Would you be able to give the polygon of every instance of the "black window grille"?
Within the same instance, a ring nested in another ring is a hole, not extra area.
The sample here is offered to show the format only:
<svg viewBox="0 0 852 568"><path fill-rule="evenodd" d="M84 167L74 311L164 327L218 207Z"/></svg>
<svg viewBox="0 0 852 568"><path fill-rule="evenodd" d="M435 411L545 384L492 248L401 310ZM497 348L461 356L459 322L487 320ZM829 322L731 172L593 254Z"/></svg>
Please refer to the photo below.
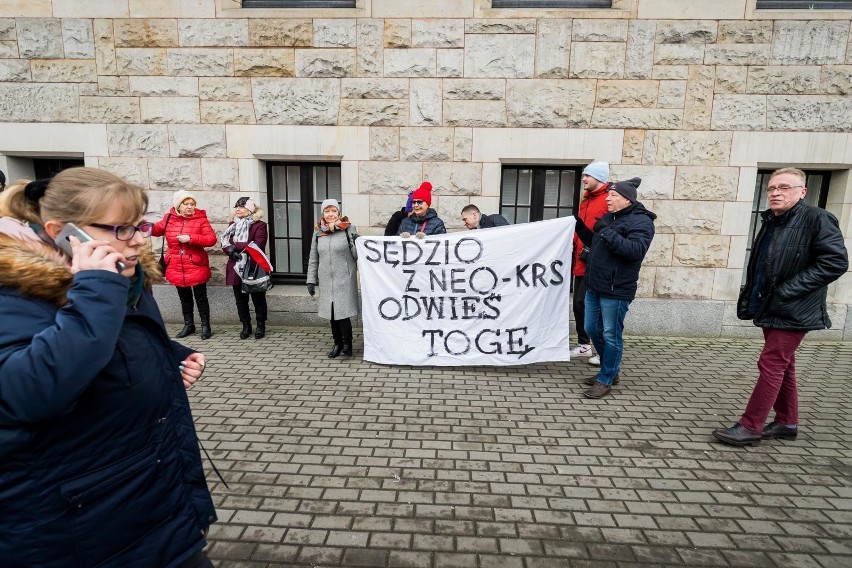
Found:
<svg viewBox="0 0 852 568"><path fill-rule="evenodd" d="M32 160L35 179L51 178L61 171L67 169L75 167L84 167L84 159L62 158L35 158Z"/></svg>
<svg viewBox="0 0 852 568"><path fill-rule="evenodd" d="M242 8L356 8L356 0L243 0L242 4Z"/></svg>
<svg viewBox="0 0 852 568"><path fill-rule="evenodd" d="M270 251L273 259L274 271L273 276L276 281L290 283L304 283L314 226L320 215L320 205L325 199L333 198L342 204L341 168L339 163L267 162L267 188L271 210L269 214L270 232Z"/></svg>
<svg viewBox="0 0 852 568"><path fill-rule="evenodd" d="M756 9L777 10L799 9L804 10L852 10L852 1L846 0L757 0L756 5Z"/></svg>
<svg viewBox="0 0 852 568"><path fill-rule="evenodd" d="M760 214L768 208L768 196L766 191L773 169L760 169L757 176L747 244L745 262L744 266L748 265L754 239L761 223ZM825 208L830 184L831 172L826 170L806 170L806 184L808 191L804 199L809 205ZM742 278L745 279L745 272Z"/></svg>
<svg viewBox="0 0 852 568"><path fill-rule="evenodd" d="M581 188L581 166L504 166L502 172L500 213L514 224L551 219L573 215L575 204L579 202L579 196Z"/></svg>
<svg viewBox="0 0 852 568"><path fill-rule="evenodd" d="M492 0L492 8L496 9L499 8L612 8L612 0Z"/></svg>

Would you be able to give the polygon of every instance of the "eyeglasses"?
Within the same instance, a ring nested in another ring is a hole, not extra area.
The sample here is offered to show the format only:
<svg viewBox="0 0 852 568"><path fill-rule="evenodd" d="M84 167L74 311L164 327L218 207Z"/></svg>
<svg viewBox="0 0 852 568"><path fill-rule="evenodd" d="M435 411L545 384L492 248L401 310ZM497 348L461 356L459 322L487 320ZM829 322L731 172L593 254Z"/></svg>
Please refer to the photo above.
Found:
<svg viewBox="0 0 852 568"><path fill-rule="evenodd" d="M423 200L412 200L412 204L414 205L423 204L427 203Z"/></svg>
<svg viewBox="0 0 852 568"><path fill-rule="evenodd" d="M106 230L112 230L117 240L124 241L129 241L135 236L136 232L140 232L142 236L147 238L151 235L154 224L148 221L144 221L137 226L129 225L110 225L94 223L88 224L91 226Z"/></svg>
<svg viewBox="0 0 852 568"><path fill-rule="evenodd" d="M796 186L782 185L777 186L768 186L766 189L766 193L771 193L777 190L784 192L794 189L805 187L801 185Z"/></svg>

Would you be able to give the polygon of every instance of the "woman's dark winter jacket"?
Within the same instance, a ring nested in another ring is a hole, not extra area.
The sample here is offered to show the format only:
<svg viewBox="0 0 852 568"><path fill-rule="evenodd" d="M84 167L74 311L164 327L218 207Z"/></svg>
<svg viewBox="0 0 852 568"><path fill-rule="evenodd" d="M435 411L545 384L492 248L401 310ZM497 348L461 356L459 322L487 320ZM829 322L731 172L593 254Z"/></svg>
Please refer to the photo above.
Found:
<svg viewBox="0 0 852 568"><path fill-rule="evenodd" d="M424 216L420 217L413 215L402 220L397 235L407 232L413 235L419 232L423 232L427 235L445 234L446 230L443 221L439 218L435 209L429 208L427 212Z"/></svg>
<svg viewBox="0 0 852 568"><path fill-rule="evenodd" d="M164 260L167 264L165 276L170 284L180 287L190 287L205 283L211 278L208 254L204 249L217 243L217 238L204 210L198 209L188 217L178 215L173 207L153 228L152 235L156 237L165 236L167 247ZM179 243L177 235L190 235L190 243Z"/></svg>
<svg viewBox="0 0 852 568"><path fill-rule="evenodd" d="M384 236L394 236L398 235L401 222L410 214L404 207L392 215L387 224L385 229Z"/></svg>
<svg viewBox="0 0 852 568"><path fill-rule="evenodd" d="M0 235L0 400L0 563L5 568L32 567L177 567L205 546L203 531L216 519L213 504L206 484L189 404L177 365L192 351L170 340L150 290L145 289L133 307L127 307L130 279L108 271L88 270L73 275L42 243L30 243ZM156 263L149 253L151 270Z"/></svg>
<svg viewBox="0 0 852 568"><path fill-rule="evenodd" d="M616 213L607 213L596 222L593 231L589 229L582 223L578 223L576 230L581 240L591 248L586 263L585 283L588 289L602 297L632 301L636 296L638 278L642 262L649 248L655 233L654 222L656 215L638 202Z"/></svg>
<svg viewBox="0 0 852 568"><path fill-rule="evenodd" d="M236 252L243 252L249 243L254 243L264 251L268 240L268 230L266 222L257 220L249 227L248 242L234 242L231 236L232 250ZM230 255L226 267L225 280L227 285L233 286L242 284L242 280L234 269L236 262Z"/></svg>
<svg viewBox="0 0 852 568"><path fill-rule="evenodd" d="M777 218L771 210L762 212L763 224L755 240L747 270L746 284L741 288L738 304L738 318L753 319L756 326L770 328L805 331L829 328L831 324L826 308L827 286L848 271L848 255L837 219L824 209L810 206L802 200ZM756 314L749 310L749 301L758 269L762 272L762 307ZM762 241L767 232L767 223L774 223L775 227L762 261L762 267L758 265Z"/></svg>

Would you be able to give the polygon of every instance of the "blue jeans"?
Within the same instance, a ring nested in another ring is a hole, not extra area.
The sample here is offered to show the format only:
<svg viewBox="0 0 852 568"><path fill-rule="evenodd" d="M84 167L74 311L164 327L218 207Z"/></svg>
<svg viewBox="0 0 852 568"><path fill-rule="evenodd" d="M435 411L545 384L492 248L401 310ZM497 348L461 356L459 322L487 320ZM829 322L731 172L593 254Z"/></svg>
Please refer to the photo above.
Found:
<svg viewBox="0 0 852 568"><path fill-rule="evenodd" d="M592 342L600 358L601 366L597 378L598 382L610 386L619 370L623 352L623 338L624 320L631 302L627 300L614 299L602 297L587 289L585 300L585 318L584 327Z"/></svg>

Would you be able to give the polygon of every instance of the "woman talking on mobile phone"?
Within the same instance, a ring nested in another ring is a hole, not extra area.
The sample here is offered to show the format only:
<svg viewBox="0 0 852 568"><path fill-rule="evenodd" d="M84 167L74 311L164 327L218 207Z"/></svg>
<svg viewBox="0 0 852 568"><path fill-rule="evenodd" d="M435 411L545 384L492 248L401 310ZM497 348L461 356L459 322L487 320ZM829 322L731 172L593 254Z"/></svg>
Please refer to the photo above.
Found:
<svg viewBox="0 0 852 568"><path fill-rule="evenodd" d="M0 379L0 557L4 568L86 566L212 567L204 552L206 530L217 519L205 479L186 391L202 376L205 357L169 339L151 291L151 281L160 279L155 259L146 243L152 225L143 218L149 201L143 189L107 172L91 168L74 168L59 173L53 180L14 184L0 198ZM83 243L71 236L72 258L67 257L53 244L67 224L72 222L95 240Z"/></svg>

